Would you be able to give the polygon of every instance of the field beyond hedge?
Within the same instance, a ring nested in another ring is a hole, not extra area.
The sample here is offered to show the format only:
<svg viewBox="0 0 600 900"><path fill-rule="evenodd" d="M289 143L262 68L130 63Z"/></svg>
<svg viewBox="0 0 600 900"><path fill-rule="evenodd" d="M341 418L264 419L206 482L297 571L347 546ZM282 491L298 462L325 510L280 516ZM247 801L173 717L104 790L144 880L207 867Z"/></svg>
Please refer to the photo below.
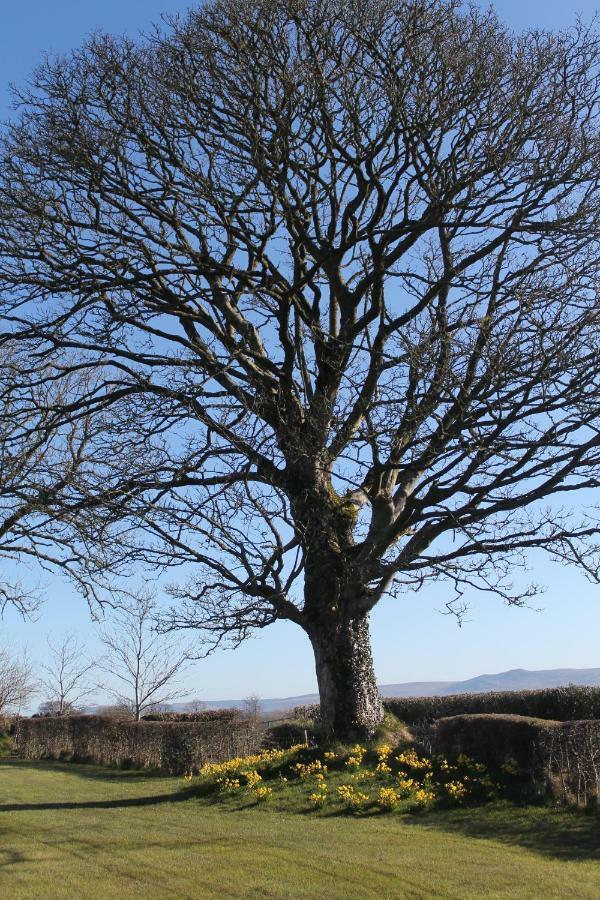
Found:
<svg viewBox="0 0 600 900"><path fill-rule="evenodd" d="M90 766L0 759L0 895L15 898L226 897L337 897L462 898L496 897L597 898L600 879L599 821L597 814L540 807L517 807L504 803L472 808L362 817L282 812L266 804L240 808L230 799L226 804L191 794L181 779L158 777L138 772L117 772Z"/></svg>

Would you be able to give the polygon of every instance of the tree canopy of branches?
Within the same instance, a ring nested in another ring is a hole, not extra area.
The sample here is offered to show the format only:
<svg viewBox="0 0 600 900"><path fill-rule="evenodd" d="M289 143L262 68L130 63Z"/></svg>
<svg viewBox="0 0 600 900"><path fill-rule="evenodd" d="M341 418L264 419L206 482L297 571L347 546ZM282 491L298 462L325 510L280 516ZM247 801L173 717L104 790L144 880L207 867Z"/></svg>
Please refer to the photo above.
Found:
<svg viewBox="0 0 600 900"><path fill-rule="evenodd" d="M119 606L112 615L112 623L101 633L101 640L106 649L105 656L98 661L98 666L111 676L111 682L102 686L113 696L118 703L129 708L138 722L145 712L181 696L181 689L175 681L188 664L190 658L188 650L182 647L181 641L172 635L163 635L155 629L156 606L150 595L140 595Z"/></svg>
<svg viewBox="0 0 600 900"><path fill-rule="evenodd" d="M42 667L41 687L44 692L45 698L42 711L55 716L71 715L77 712L82 700L89 696L93 688L89 676L96 664L89 658L84 647L73 634L66 634L57 643L49 637L47 641L49 653L48 660Z"/></svg>
<svg viewBox="0 0 600 900"><path fill-rule="evenodd" d="M73 375L66 377L46 360L36 365L29 355L14 348L5 348L0 354L0 558L10 564L11 572L4 573L0 581L0 616L9 605L24 615L32 613L40 603L40 593L11 576L18 564L35 561L49 568L66 571L76 577L85 567L84 559L92 550L75 549L68 520L60 521L60 509L67 499L77 471L86 458L91 422L84 417L75 422L66 422L60 411L64 404L71 405L79 390L73 390Z"/></svg>
<svg viewBox="0 0 600 900"><path fill-rule="evenodd" d="M369 613L385 593L416 590L429 580L448 581L447 603L458 612L465 587L495 592L510 603L524 602L528 592L511 587L511 572L537 547L598 577L598 520L590 510L572 515L573 498L598 485L600 467L598 317L600 205L599 38L583 23L562 32L511 33L492 12L442 0L214 0L138 42L99 35L70 56L40 66L2 147L0 261L6 327L11 339L28 341L39 360L65 357L64 371L93 373L92 385L61 411L67 423L104 415L107 426L93 436L94 454L62 519L77 522L82 541L97 540L116 571L123 556L157 566L191 565L175 587L172 626L202 629L214 643L239 640L281 618L297 623L313 642L324 724L340 736L373 731L382 716L370 650Z"/></svg>

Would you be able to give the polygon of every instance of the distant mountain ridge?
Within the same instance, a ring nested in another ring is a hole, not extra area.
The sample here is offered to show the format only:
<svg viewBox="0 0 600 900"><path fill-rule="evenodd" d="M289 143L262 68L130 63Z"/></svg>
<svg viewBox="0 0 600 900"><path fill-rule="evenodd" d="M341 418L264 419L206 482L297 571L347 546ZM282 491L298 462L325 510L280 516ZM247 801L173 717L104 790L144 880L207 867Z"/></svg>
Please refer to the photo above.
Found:
<svg viewBox="0 0 600 900"><path fill-rule="evenodd" d="M498 691L530 690L564 686L569 684L600 687L600 668L582 669L561 668L557 669L532 671L524 669L515 669L495 674L485 674L461 681L447 681L415 682L379 685L379 690L383 697L429 696ZM283 712L297 706L310 705L318 702L318 694L306 694L284 698L261 698L260 705L263 713ZM243 706L243 700L222 700L220 701L203 701L204 709L223 709ZM182 711L189 707L187 703L172 704L173 710Z"/></svg>

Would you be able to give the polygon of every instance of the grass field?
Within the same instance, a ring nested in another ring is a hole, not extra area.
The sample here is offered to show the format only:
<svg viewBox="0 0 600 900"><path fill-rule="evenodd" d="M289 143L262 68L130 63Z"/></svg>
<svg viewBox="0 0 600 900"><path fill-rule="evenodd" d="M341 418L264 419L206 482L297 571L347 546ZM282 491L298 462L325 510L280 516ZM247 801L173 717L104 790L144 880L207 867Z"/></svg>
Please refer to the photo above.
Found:
<svg viewBox="0 0 600 900"><path fill-rule="evenodd" d="M600 894L600 823L597 815L539 807L518 807L503 803L472 809L359 817L280 811L268 805L244 805L193 796L180 779L158 777L136 772L116 772L83 765L26 762L0 759L0 896L8 898L236 897L457 898L491 897L546 898L598 898Z"/></svg>

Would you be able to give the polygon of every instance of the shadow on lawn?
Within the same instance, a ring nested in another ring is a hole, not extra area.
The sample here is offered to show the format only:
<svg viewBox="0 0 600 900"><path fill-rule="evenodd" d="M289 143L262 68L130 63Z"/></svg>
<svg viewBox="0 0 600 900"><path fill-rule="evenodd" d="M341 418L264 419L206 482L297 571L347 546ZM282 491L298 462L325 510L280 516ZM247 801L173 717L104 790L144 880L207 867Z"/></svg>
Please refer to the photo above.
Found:
<svg viewBox="0 0 600 900"><path fill-rule="evenodd" d="M413 820L415 826L460 833L468 837L493 840L522 847L547 857L564 860L600 860L600 816L598 812L540 806L522 806L503 804L451 810L415 816Z"/></svg>
<svg viewBox="0 0 600 900"><path fill-rule="evenodd" d="M137 781L145 781L155 777L165 779L170 777L163 772L153 769L126 769L102 767L90 763L54 760L30 760L11 757L9 758L0 758L0 771L3 766L7 766L38 771L57 771L87 779L109 782L121 782L125 780L129 783Z"/></svg>
<svg viewBox="0 0 600 900"><path fill-rule="evenodd" d="M175 793L118 799L83 801L51 802L29 803L14 803L0 804L0 813L11 812L58 810L103 809L153 806L171 803L176 803L189 800L191 796L188 791L179 791Z"/></svg>

